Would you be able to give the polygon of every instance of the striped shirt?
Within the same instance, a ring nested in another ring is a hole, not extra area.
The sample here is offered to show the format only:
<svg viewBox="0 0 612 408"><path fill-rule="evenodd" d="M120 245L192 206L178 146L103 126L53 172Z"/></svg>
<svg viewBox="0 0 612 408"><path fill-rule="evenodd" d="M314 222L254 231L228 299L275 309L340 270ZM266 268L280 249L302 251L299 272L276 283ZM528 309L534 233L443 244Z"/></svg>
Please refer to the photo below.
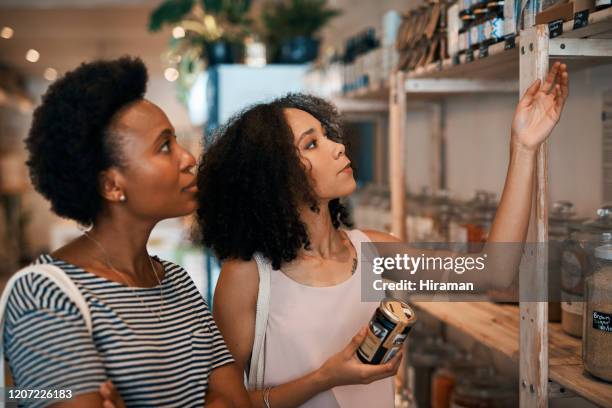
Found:
<svg viewBox="0 0 612 408"><path fill-rule="evenodd" d="M160 297L160 287L146 288L131 287L99 277L83 269L47 255L41 255L35 263L50 263L63 269L81 291L89 307L92 319L93 333L89 334L78 307L50 279L34 274L28 274L18 280L8 300L4 337L5 354L17 387L71 389L74 395L98 390L99 385L107 379L112 380L128 407L203 407L210 373L213 369L234 362L205 302L185 270L170 262L158 260L164 266L163 301ZM47 405L43 400L27 404L34 407Z"/></svg>

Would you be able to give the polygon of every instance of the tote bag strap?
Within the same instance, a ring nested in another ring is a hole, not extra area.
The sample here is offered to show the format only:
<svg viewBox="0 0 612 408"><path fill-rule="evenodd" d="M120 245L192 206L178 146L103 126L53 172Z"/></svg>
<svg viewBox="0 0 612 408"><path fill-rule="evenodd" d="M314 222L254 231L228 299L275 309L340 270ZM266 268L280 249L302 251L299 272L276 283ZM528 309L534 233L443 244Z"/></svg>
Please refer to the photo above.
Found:
<svg viewBox="0 0 612 408"><path fill-rule="evenodd" d="M18 279L28 274L33 273L41 275L50 279L76 304L84 319L87 330L91 336L92 328L91 315L86 301L82 294L76 285L64 271L56 266L48 264L37 264L25 267L14 274L9 280L0 298L0 384L6 385L4 346L3 342L4 338L4 331L6 308L10 295Z"/></svg>
<svg viewBox="0 0 612 408"><path fill-rule="evenodd" d="M254 255L257 265L259 276L259 285L257 301L254 338L249 368L248 383L248 389L263 389L265 366L265 337L269 311L270 293L270 277L272 270L271 263L259 253Z"/></svg>

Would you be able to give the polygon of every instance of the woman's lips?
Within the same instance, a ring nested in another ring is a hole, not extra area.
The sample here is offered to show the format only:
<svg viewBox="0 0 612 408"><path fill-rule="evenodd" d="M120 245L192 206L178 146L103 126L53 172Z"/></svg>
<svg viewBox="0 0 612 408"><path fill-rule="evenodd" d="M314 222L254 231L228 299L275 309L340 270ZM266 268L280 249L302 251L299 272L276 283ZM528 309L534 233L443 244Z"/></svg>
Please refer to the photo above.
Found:
<svg viewBox="0 0 612 408"><path fill-rule="evenodd" d="M194 193L198 191L197 182L197 181L194 177L194 180L181 190L187 192L192 192Z"/></svg>
<svg viewBox="0 0 612 408"><path fill-rule="evenodd" d="M350 161L339 173L344 172L351 173L353 172Z"/></svg>

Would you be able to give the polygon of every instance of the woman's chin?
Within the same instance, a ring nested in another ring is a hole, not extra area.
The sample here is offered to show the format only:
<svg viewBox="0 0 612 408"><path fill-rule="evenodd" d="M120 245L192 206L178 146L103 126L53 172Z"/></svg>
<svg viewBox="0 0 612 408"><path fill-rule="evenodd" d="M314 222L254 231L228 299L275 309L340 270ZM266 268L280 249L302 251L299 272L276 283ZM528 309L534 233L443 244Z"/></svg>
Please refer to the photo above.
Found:
<svg viewBox="0 0 612 408"><path fill-rule="evenodd" d="M337 196L338 198L342 198L347 197L354 193L357 187L356 181L352 178L351 177L351 181L343 184L339 190Z"/></svg>

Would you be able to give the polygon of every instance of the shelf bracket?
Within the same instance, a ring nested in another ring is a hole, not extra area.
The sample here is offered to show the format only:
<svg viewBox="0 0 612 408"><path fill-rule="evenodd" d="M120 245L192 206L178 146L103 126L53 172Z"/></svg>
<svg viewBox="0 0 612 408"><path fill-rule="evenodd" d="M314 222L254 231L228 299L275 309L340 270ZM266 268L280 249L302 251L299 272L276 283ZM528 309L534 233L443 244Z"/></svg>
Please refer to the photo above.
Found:
<svg viewBox="0 0 612 408"><path fill-rule="evenodd" d="M587 39L565 38L556 38L549 41L549 56L552 58L556 57L575 58L593 57L612 58L612 42L608 39Z"/></svg>
<svg viewBox="0 0 612 408"><path fill-rule="evenodd" d="M469 79L407 79L405 82L405 89L407 93L419 94L424 93L444 94L463 93L516 93L519 89L518 81L481 80Z"/></svg>

